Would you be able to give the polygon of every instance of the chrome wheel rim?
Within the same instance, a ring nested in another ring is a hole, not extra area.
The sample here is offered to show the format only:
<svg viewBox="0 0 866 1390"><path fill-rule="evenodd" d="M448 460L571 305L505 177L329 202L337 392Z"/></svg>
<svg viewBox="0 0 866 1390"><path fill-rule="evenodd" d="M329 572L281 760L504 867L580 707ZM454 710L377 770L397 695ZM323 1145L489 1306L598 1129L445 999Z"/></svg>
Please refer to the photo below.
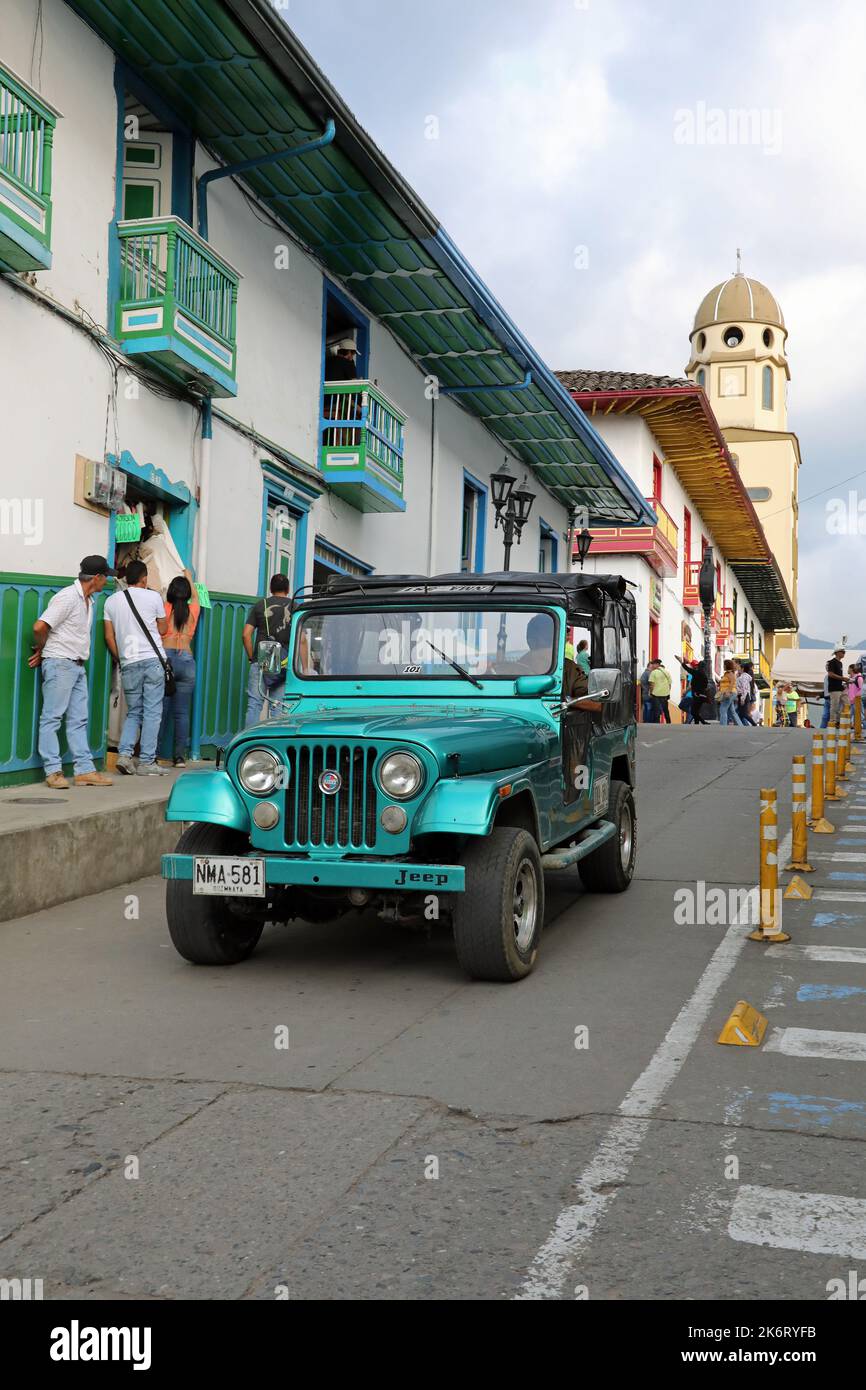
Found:
<svg viewBox="0 0 866 1390"><path fill-rule="evenodd" d="M538 884L534 868L530 861L524 860L519 867L515 882L513 897L513 927L516 945L521 952L525 953L529 950L535 934L538 905Z"/></svg>
<svg viewBox="0 0 866 1390"><path fill-rule="evenodd" d="M629 867L632 853L633 837L633 821L630 807L626 805L623 809L623 813L620 826L620 851L622 868L627 871Z"/></svg>

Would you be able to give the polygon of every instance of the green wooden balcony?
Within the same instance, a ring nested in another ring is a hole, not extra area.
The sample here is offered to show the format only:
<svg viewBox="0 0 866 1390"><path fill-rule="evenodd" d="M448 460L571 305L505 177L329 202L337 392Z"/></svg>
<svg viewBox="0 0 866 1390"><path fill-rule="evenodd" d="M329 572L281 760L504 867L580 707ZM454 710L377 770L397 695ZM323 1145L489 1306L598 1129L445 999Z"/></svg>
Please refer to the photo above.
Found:
<svg viewBox="0 0 866 1390"><path fill-rule="evenodd" d="M0 269L15 272L45 269L51 266L51 197L53 132L60 113L41 98L26 84L7 69L0 67Z"/></svg>
<svg viewBox="0 0 866 1390"><path fill-rule="evenodd" d="M389 512L406 511L403 496L404 415L369 381L325 382L321 431L320 469L330 488L362 512Z"/></svg>
<svg viewBox="0 0 866 1390"><path fill-rule="evenodd" d="M208 396L236 396L236 309L239 274L181 219L173 216L121 221L117 224L120 252L115 335L127 355L143 355L176 378L202 389Z"/></svg>

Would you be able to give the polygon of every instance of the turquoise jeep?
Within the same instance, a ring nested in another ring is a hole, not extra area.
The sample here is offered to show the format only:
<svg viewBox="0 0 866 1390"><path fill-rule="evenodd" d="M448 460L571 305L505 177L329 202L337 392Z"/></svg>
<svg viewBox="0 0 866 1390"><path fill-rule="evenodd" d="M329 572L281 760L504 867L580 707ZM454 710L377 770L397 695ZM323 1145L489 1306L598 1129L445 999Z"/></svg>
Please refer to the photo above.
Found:
<svg viewBox="0 0 866 1390"><path fill-rule="evenodd" d="M226 751L224 767L181 775L172 790L166 819L188 823L174 853L163 857L169 932L180 955L197 964L231 964L251 955L267 922L326 921L355 907L400 923L450 918L459 961L474 978L509 982L529 974L536 961L544 919L544 871L577 868L586 890L617 893L629 887L635 865L635 604L622 577L508 573L332 579L324 590L298 592L293 605L285 691L270 719L238 733ZM588 643L589 675L565 653L569 630Z"/></svg>

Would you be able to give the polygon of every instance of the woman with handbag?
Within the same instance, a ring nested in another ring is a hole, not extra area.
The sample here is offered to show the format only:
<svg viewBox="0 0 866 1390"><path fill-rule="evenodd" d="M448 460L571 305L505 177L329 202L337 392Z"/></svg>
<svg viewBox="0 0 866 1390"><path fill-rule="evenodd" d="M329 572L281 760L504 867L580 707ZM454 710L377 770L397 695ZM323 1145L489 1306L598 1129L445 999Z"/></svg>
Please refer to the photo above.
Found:
<svg viewBox="0 0 866 1390"><path fill-rule="evenodd" d="M106 644L114 660L119 662L127 712L118 746L117 771L124 774L152 775L163 773L156 761L156 750L165 693L174 687L174 678L166 659L161 640L167 626L161 596L147 588L148 571L143 561L135 560L127 564L125 573L127 588L112 595L105 604L104 615ZM138 769L132 759L137 740L140 745Z"/></svg>
<svg viewBox="0 0 866 1390"><path fill-rule="evenodd" d="M177 767L185 767L189 749L190 711L196 676L196 663L191 649L200 614L200 603L192 588L190 571L186 570L183 575L175 577L168 586L165 610L167 625L163 642L168 661L173 671L176 688L173 695L166 694L163 704L159 741L160 759ZM171 739L173 722L173 752Z"/></svg>

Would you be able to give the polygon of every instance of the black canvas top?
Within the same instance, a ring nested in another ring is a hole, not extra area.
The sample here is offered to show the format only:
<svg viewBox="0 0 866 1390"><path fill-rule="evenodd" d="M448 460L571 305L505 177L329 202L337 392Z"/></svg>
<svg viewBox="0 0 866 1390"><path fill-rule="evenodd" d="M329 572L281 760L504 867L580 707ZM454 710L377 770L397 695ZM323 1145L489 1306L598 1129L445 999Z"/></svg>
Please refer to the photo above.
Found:
<svg viewBox="0 0 866 1390"><path fill-rule="evenodd" d="M558 574L513 571L481 574L459 572L434 576L415 575L331 576L326 586L317 590L307 587L295 593L295 606L330 606L336 600L348 600L354 604L365 598L400 598L405 597L439 599L459 593L478 599L483 597L560 602L571 608L588 602L594 607L602 607L604 596L633 603L626 582L621 576L576 572Z"/></svg>

